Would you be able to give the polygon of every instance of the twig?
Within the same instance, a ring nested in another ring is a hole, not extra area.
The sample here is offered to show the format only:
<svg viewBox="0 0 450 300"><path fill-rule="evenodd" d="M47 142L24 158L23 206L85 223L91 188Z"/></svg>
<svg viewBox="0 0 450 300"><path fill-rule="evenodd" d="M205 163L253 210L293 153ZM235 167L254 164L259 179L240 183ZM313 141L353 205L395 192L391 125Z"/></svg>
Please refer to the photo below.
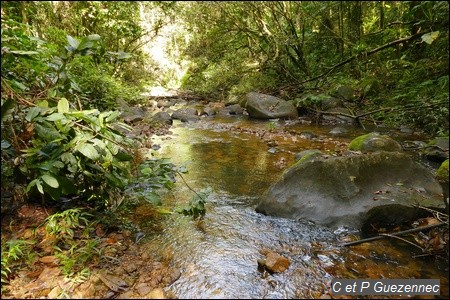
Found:
<svg viewBox="0 0 450 300"><path fill-rule="evenodd" d="M422 227L415 228L407 230L397 232L390 234L390 236L396 236L403 235L409 233L418 232L430 229L441 226L447 224L442 222L443 223L434 224ZM385 238L385 237L389 235L384 234L385 235L381 235L369 238L359 240L342 244L342 246L350 246L373 241Z"/></svg>
<svg viewBox="0 0 450 300"><path fill-rule="evenodd" d="M448 225L449 216L448 215L432 209L430 208L425 207L415 204L412 206L417 207L426 210L432 213L434 213L433 214L437 220ZM441 217L444 217L445 220L442 220Z"/></svg>
<svg viewBox="0 0 450 300"><path fill-rule="evenodd" d="M392 234L380 234L381 236L385 236L395 238L407 243L408 243L418 248L423 252L425 252L425 249L421 247L416 244L405 239L398 236L396 236Z"/></svg>
<svg viewBox="0 0 450 300"><path fill-rule="evenodd" d="M201 200L205 201L205 199L203 199L203 197L198 194L194 189L189 186L184 178L179 171L176 171L176 172L181 178L187 187L198 196Z"/></svg>

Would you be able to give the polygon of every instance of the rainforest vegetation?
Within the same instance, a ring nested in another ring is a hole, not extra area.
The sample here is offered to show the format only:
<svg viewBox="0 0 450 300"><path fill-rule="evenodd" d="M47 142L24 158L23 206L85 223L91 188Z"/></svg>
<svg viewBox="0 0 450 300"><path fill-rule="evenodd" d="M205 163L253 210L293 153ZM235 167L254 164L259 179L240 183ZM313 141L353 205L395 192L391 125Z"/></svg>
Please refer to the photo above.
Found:
<svg viewBox="0 0 450 300"><path fill-rule="evenodd" d="M355 88L350 109L355 116L368 114L372 121L390 126L408 126L431 136L448 136L449 95L448 52L449 4L444 1L150 1L1 1L1 169L2 213L15 213L24 202L34 202L54 207L56 212L40 224L47 236L52 236L53 253L63 261L62 268L69 276L83 276L85 263L97 256L95 239L90 238L95 228L94 220L109 226L118 219L123 221L120 226L131 226L123 215L117 216L119 207L138 199L158 202L158 189L171 187L182 170L166 160L149 159L142 152L144 139L128 137L133 128L121 118L121 104L146 106L149 100L144 94L151 86L160 86L185 92L205 100L222 102L255 91L295 101L319 102L321 94L331 94L341 85ZM24 240L4 240L2 234L2 283L10 277L22 258L33 259L33 244ZM138 179L149 183L153 190L145 194L137 187ZM198 206L181 212L199 215ZM155 48L162 56L154 56Z"/></svg>

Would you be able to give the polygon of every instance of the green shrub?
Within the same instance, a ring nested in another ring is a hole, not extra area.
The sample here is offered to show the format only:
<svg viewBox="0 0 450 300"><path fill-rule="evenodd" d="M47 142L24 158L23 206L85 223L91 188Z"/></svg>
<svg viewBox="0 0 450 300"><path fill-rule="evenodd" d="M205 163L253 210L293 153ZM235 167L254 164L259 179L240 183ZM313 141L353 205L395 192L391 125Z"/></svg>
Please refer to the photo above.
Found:
<svg viewBox="0 0 450 300"><path fill-rule="evenodd" d="M87 199L94 200L101 206L111 206L111 195L124 189L131 177L132 156L129 149L131 143L115 128L119 126L125 129L131 129L126 125L115 120L121 114L117 111L101 112L95 109L79 111L70 108L67 100L63 98L58 103L57 107L50 108L46 102L41 102L37 107L31 107L26 110L26 120L33 129L33 136L31 140L31 146L23 150L22 157L24 161L19 170L30 180L26 191L37 190L41 195L57 200L62 196L77 195Z"/></svg>

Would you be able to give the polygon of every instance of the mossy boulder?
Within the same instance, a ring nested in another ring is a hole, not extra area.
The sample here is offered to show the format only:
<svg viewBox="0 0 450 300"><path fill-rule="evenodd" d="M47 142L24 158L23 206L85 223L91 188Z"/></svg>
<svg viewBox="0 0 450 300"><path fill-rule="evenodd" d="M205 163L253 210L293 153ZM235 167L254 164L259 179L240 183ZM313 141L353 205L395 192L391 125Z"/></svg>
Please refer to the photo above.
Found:
<svg viewBox="0 0 450 300"><path fill-rule="evenodd" d="M446 159L441 165L439 168L436 172L436 179L438 180L442 187L443 191L444 201L446 205L446 211L448 211L449 207L449 159Z"/></svg>
<svg viewBox="0 0 450 300"><path fill-rule="evenodd" d="M401 152L402 148L399 143L388 136L379 134L379 133L374 132L372 133L366 134L358 137L351 141L349 145L349 150L355 151L368 152L384 151L393 152Z"/></svg>
<svg viewBox="0 0 450 300"><path fill-rule="evenodd" d="M389 152L382 151L372 153L343 157L332 157L325 159L314 159L295 164L284 172L281 179L269 188L261 198L255 211L268 215L293 219L305 219L324 225L335 227L345 225L360 229L364 224L367 212L375 207L385 205L399 205L403 207L410 207L414 204L419 204L425 207L446 207L442 198L442 188L433 175L428 169L411 159L409 155L398 152ZM401 214L407 208L393 210L393 214L400 214L391 218L404 221L412 215Z"/></svg>

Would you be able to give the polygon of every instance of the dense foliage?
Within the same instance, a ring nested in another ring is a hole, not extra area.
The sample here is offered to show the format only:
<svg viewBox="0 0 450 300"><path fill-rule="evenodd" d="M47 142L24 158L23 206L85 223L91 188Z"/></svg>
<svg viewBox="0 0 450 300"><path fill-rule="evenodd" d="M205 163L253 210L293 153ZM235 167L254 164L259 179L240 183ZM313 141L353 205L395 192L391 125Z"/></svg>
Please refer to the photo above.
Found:
<svg viewBox="0 0 450 300"><path fill-rule="evenodd" d="M382 107L395 107L391 114L380 113L374 117L397 124L407 124L431 133L448 133L448 3L443 1L371 1L367 2L343 1L329 1L325 2L309 1L219 2L177 2L178 15L182 17L187 30L191 35L191 39L183 53L190 59L190 67L182 82L184 87L218 98L228 94L238 94L254 90L280 95L290 100L309 92L328 93L341 85L349 85L357 90L356 100L367 110Z"/></svg>
<svg viewBox="0 0 450 300"><path fill-rule="evenodd" d="M153 81L153 75L143 66L146 58L141 50L143 43L142 36L155 34L142 29L139 17L140 9L146 5L135 2L102 2L96 1L74 2L27 2L10 1L1 3L1 52L2 56L1 73L1 120L2 136L1 145L2 213L11 210L15 211L25 200L37 201L54 206L58 210L36 229L45 235L34 234L34 240L2 240L2 283L6 281L16 263L24 260L32 263L35 258L32 250L41 237L43 244L50 241L49 252L56 257L65 275L74 278L86 278L89 271L84 266L98 256L98 239L93 233L98 222L120 206L127 193L135 193L129 198L138 197L137 192L127 189L137 181L136 175L151 186L151 194L142 192L146 200L154 203L157 199L155 189L173 186L173 164L156 160L146 161L137 141L126 136L132 128L121 121L117 103L136 104L142 100L141 94L146 83ZM95 219L80 208L104 214ZM108 224L121 225L113 217ZM157 30L159 23L155 21L153 29ZM150 164L164 167L147 168Z"/></svg>
<svg viewBox="0 0 450 300"><path fill-rule="evenodd" d="M50 201L64 207L66 202L77 199L77 203L98 208L115 208L121 203L127 187L135 181L134 177L138 176L157 185L161 182L168 183L159 187L169 187L174 179L171 175L173 165L165 164L166 168L141 174L143 158L137 142L126 137L131 127L120 121L119 103L137 104L143 100L141 94L145 84L152 81L153 77L144 64L146 57L142 51L142 45L150 41L162 25L161 21L153 21L144 31L138 17L141 9L153 5L134 2L11 2L2 2L2 62L1 66L2 76L2 191L8 191L11 197L2 198L2 210L20 203L22 199ZM11 199L9 204L3 199ZM155 203L155 194L151 198Z"/></svg>

